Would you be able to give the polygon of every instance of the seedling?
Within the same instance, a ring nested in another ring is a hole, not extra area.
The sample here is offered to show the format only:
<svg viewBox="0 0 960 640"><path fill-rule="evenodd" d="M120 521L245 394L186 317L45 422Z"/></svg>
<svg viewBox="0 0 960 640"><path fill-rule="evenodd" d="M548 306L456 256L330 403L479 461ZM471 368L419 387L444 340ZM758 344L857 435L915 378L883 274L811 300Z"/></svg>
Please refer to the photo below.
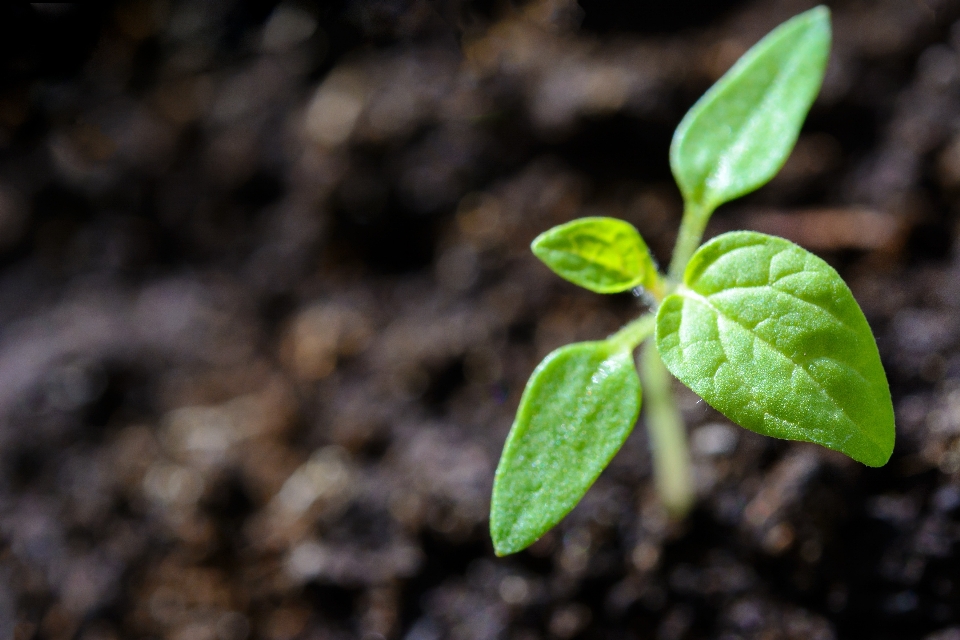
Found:
<svg viewBox="0 0 960 640"><path fill-rule="evenodd" d="M637 420L641 404L641 377L647 392L647 423L654 460L655 481L663 504L673 515L683 515L694 502L690 464L683 422L671 391L667 370L722 414L746 428L773 437L818 443L872 467L885 465L894 447L894 416L888 384L871 330L853 295L836 271L815 255L782 238L749 231L726 232L699 247L708 218L718 206L761 187L779 171L796 142L801 125L820 88L829 53L831 33L829 11L821 6L790 19L758 42L690 109L674 133L669 162L686 205L668 273L660 274L642 238L631 224L611 218L582 218L546 231L532 242L532 252L561 277L600 294L642 289L652 307L607 339L564 346L546 356L528 381L496 472L491 505L491 534L498 556L523 550L560 521L578 502L625 441ZM639 376L632 352L645 342L639 361Z"/></svg>

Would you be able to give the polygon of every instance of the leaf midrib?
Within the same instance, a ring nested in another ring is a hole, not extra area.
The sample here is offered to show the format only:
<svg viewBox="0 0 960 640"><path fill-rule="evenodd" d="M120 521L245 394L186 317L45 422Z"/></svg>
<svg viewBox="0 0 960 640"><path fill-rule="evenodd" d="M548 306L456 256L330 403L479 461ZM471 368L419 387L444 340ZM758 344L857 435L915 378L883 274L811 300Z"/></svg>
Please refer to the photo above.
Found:
<svg viewBox="0 0 960 640"><path fill-rule="evenodd" d="M554 252L572 258L577 259L585 263L585 267L593 267L610 273L619 278L630 280L636 279L637 276L624 269L610 266L610 264L591 258L586 257L581 253L565 249L549 249ZM619 263L622 264L623 260Z"/></svg>
<svg viewBox="0 0 960 640"><path fill-rule="evenodd" d="M728 149L737 150L735 161L739 161L743 156L742 149L746 145L743 140L748 137L747 133L753 131L760 116L765 110L764 108L773 100L773 96L782 83L782 78L793 71L803 60L803 56L797 55L789 56L790 63L779 68L770 84L764 90L763 97L758 106L754 108L738 131ZM716 164L705 177L703 183L705 187L704 192L716 191L711 185L723 166L736 163L720 161ZM797 46L797 50L800 50L810 34L806 34ZM720 98L723 94L718 94L714 101Z"/></svg>
<svg viewBox="0 0 960 640"><path fill-rule="evenodd" d="M744 289L768 288L815 308L821 310L832 318L839 324L857 335L857 329L848 325L846 321L827 308L805 299L790 291L773 286L787 277L811 272L805 268L790 273L779 278L770 278L770 272L774 259L778 256L790 251L791 247L781 247L767 258L768 268L768 282L764 284L750 285L741 285L725 287L720 291L709 294L710 297L723 292ZM713 259L699 266L698 273L694 283L685 285L689 290L694 291L695 282L701 280L706 273L722 258L757 247L763 247L768 245L768 238L761 238L754 242L748 242L735 247L718 255Z"/></svg>
<svg viewBox="0 0 960 640"><path fill-rule="evenodd" d="M791 292L779 289L769 284L761 285L743 285L725 288L721 291L709 294L708 298L724 293L732 291L767 288L771 289L803 304L808 305L822 311L846 329L856 334L857 330L830 310L815 303L804 299Z"/></svg>

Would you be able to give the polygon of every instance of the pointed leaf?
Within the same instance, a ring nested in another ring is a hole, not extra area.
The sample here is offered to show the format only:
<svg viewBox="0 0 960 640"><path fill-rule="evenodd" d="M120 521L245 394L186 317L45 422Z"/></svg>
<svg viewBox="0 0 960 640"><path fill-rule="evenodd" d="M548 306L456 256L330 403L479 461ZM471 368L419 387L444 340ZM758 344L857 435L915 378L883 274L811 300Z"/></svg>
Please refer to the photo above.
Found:
<svg viewBox="0 0 960 640"><path fill-rule="evenodd" d="M721 204L755 190L770 180L782 167L795 143L802 123L820 88L829 53L831 35L829 9L820 6L799 15L777 27L746 53L688 112L675 132L670 151L671 168L687 204L711 211Z"/></svg>
<svg viewBox="0 0 960 640"><path fill-rule="evenodd" d="M705 244L693 257L684 274L684 286L664 300L657 317L657 347L668 370L720 412L748 429L773 437L814 442L843 453L869 466L881 466L888 461L894 446L894 416L889 388L873 335L850 290L835 271L821 259L787 240L753 232L735 232L722 235Z"/></svg>
<svg viewBox="0 0 960 640"><path fill-rule="evenodd" d="M531 248L535 255L556 273L567 280L597 293L617 293L639 286L649 287L656 281L657 273L648 249L637 230L627 222L613 218L603 217L585 217L553 228L541 234L533 241Z"/></svg>
<svg viewBox="0 0 960 640"><path fill-rule="evenodd" d="M569 344L549 354L534 371L527 385L495 475L490 516L491 537L498 555L506 555L526 548L562 519L578 502L622 445L637 421L641 400L640 384L630 351L606 341Z"/></svg>

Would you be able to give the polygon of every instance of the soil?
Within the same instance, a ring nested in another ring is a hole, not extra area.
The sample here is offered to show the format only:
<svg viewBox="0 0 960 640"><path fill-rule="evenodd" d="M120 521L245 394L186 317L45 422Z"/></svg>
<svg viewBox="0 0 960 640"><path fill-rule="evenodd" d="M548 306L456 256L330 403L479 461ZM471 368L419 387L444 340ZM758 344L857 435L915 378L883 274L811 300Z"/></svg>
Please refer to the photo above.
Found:
<svg viewBox="0 0 960 640"><path fill-rule="evenodd" d="M835 41L827 78L791 159L771 185L716 212L708 234L745 227L783 235L822 255L847 279L876 333L894 396L899 438L890 464L873 470L819 447L768 439L739 428L678 387L695 460L698 503L690 518L670 521L654 494L643 421L585 499L557 528L526 552L497 560L486 532L492 474L525 381L538 360L563 343L606 336L640 311L631 295L596 296L556 278L528 252L529 240L549 226L583 215L610 215L635 223L661 261L667 260L682 208L666 159L672 131L690 105L746 48L779 22L811 6L806 0L628 3L605 0L358 0L323 2L145 1L104 4L0 3L0 637L21 640L470 639L959 639L960 631L960 0L832 1Z"/></svg>

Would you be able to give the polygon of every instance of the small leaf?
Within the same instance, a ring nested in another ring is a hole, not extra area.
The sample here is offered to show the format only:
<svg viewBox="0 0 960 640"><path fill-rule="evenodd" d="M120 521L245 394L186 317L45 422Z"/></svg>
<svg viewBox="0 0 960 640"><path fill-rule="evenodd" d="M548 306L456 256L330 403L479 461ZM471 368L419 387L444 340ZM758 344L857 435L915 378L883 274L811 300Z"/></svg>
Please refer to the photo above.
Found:
<svg viewBox="0 0 960 640"><path fill-rule="evenodd" d="M626 221L605 217L585 217L557 226L541 234L533 241L531 248L535 255L556 273L568 281L597 293L617 293L641 286L650 287L656 281L657 272L648 249L637 230Z"/></svg>
<svg viewBox="0 0 960 640"><path fill-rule="evenodd" d="M619 449L635 425L641 404L640 384L631 353L606 341L573 343L555 350L538 365L528 382L495 475L491 506L490 527L496 553L501 556L522 550L534 542L564 517L578 502Z"/></svg>
<svg viewBox="0 0 960 640"><path fill-rule="evenodd" d="M691 108L675 131L670 152L671 168L687 203L709 211L724 203L759 188L773 177L785 162L796 141L801 125L820 88L829 54L831 35L829 9L820 6L799 15L777 27L752 48Z"/></svg>
<svg viewBox="0 0 960 640"><path fill-rule="evenodd" d="M674 375L727 417L752 431L780 438L814 442L841 452L869 466L881 466L888 461L894 446L894 416L889 388L871 329L850 291L836 271L819 258L787 240L753 232L734 232L721 235L701 247L685 270L684 286L664 300L657 317L657 347L666 366Z"/></svg>

